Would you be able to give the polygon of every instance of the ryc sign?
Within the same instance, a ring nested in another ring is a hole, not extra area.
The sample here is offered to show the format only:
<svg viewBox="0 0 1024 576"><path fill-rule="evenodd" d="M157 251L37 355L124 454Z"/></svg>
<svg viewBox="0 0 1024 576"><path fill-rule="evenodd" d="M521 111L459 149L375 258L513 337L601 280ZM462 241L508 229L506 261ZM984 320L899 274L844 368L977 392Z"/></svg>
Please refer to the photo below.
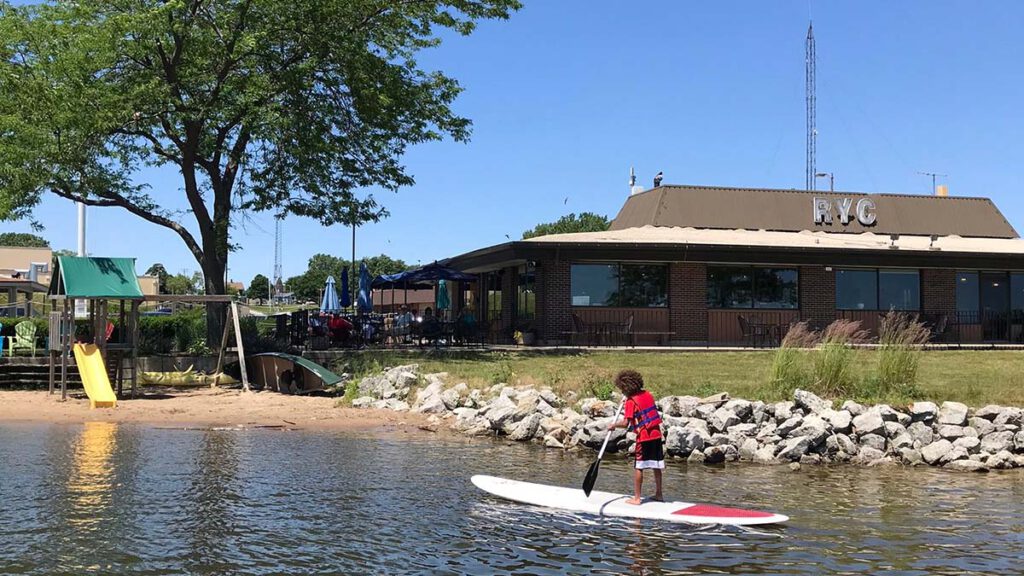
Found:
<svg viewBox="0 0 1024 576"><path fill-rule="evenodd" d="M838 215L840 224L848 225L854 215L862 226L873 226L876 222L875 205L873 201L867 198L862 198L857 201L855 207L852 198L841 198L833 200L828 198L813 197L813 212L814 224L833 224L833 213Z"/></svg>

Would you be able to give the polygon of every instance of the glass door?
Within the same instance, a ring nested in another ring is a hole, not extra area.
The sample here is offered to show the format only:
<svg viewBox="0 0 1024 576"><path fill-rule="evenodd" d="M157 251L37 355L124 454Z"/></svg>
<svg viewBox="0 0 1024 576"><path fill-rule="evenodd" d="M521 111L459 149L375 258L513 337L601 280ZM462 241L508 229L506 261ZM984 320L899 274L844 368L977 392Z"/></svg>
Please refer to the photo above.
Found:
<svg viewBox="0 0 1024 576"><path fill-rule="evenodd" d="M1008 273L1002 272L981 272L980 277L980 298L982 331L984 340L1008 340L1010 294Z"/></svg>

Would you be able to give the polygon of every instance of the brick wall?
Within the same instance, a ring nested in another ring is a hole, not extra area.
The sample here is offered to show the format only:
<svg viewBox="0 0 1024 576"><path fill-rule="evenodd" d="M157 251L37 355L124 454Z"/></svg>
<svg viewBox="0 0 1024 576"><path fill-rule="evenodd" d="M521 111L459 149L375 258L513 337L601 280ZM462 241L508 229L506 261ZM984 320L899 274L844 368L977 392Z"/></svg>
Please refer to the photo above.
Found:
<svg viewBox="0 0 1024 576"><path fill-rule="evenodd" d="M514 321L514 306L517 295L516 285L517 281L516 267L509 267L502 269L503 273L501 277L501 290L502 294L501 303L501 328L504 333L510 333L510 329Z"/></svg>
<svg viewBox="0 0 1024 576"><path fill-rule="evenodd" d="M688 263L676 262L669 265L669 321L674 340L686 342L706 342L708 337L708 322L706 289L707 285L707 276L706 265L702 263Z"/></svg>
<svg viewBox="0 0 1024 576"><path fill-rule="evenodd" d="M537 309L540 322L540 337L547 341L563 340L563 332L572 331L571 304L571 276L570 265L569 261L549 259L538 262L537 271L537 283L538 287L537 302Z"/></svg>
<svg viewBox="0 0 1024 576"><path fill-rule="evenodd" d="M921 295L922 299L921 306L922 311L926 313L942 313L954 315L956 311L956 274L955 270L935 269L921 269Z"/></svg>
<svg viewBox="0 0 1024 576"><path fill-rule="evenodd" d="M804 266L799 268L799 282L801 319L822 326L829 324L836 318L835 289L835 271L826 271L824 266Z"/></svg>

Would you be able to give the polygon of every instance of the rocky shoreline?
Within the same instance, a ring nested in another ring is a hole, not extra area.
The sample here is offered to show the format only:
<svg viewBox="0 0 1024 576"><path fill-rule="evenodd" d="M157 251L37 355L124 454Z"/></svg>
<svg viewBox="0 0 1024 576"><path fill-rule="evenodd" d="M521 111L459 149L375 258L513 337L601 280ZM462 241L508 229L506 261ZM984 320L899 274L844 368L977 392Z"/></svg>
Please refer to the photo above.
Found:
<svg viewBox="0 0 1024 576"><path fill-rule="evenodd" d="M791 465L848 463L871 466L888 465L928 465L963 471L1024 468L1024 409L990 405L975 410L957 402L917 402L901 408L886 405L864 406L848 400L837 411L831 402L806 391L797 390L792 401L769 403L730 398L725 393L702 399L690 396L670 396L659 399L667 457L714 464L739 461ZM358 385L359 397L352 402L353 406L430 414L431 423L471 435L502 436L515 441L537 441L552 449L598 449L605 438L606 428L617 408L617 399L605 401L594 398L559 397L551 390L498 384L486 389L470 389L464 382L448 387L445 374L419 374L416 364L387 369L380 374L364 378ZM608 451L631 451L635 435L618 429L611 436Z"/></svg>

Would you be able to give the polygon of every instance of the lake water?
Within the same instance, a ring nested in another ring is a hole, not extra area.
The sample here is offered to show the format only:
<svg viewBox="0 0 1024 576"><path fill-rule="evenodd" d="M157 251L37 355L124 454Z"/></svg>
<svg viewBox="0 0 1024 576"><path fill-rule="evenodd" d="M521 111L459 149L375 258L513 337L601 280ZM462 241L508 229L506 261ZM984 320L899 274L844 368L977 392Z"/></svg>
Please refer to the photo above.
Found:
<svg viewBox="0 0 1024 576"><path fill-rule="evenodd" d="M92 422L86 425L0 425L0 574L134 573L139 574L536 574L847 573L902 574L1021 573L1024 569L1024 472L961 474L926 469L826 467L790 471L786 468L736 464L723 468L670 463L666 479L666 497L773 510L792 516L787 526L750 529L690 526L556 513L497 500L478 491L468 480L478 472L560 485L579 485L592 456L490 440L267 430L229 431L173 430ZM597 489L621 492L631 489L630 469L620 456L603 463Z"/></svg>

